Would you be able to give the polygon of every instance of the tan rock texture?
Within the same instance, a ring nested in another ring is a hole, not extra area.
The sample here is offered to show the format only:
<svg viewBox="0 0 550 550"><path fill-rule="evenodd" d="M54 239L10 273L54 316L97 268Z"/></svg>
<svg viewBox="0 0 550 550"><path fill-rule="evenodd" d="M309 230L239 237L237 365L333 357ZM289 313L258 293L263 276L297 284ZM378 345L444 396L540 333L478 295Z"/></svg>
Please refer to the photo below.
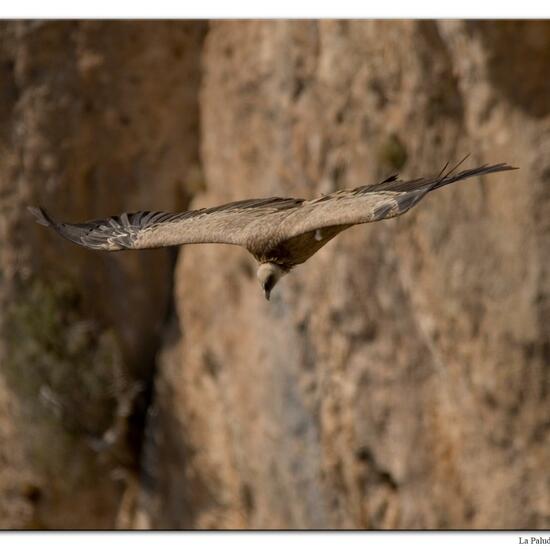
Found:
<svg viewBox="0 0 550 550"><path fill-rule="evenodd" d="M1 29L2 111L0 185L3 324L0 426L2 472L0 482L0 519L4 526L180 528L550 528L550 81L550 22L396 21L280 21L152 22L5 23ZM136 209L199 207L243 198L278 195L310 197L340 188L374 182L398 170L404 178L430 174L470 153L468 165L509 161L521 170L466 182L436 192L405 217L348 230L283 280L266 303L256 281L254 260L243 250L223 245L190 246L181 250L174 273L167 252L94 254L59 241L30 223L22 208L29 202L41 202L64 217L77 219Z"/></svg>
<svg viewBox="0 0 550 550"><path fill-rule="evenodd" d="M200 22L26 22L3 22L0 32L0 120L0 241L2 321L0 407L0 527L95 528L115 527L122 490L138 466L144 409L154 369L154 358L171 304L171 284L174 259L167 250L115 255L95 255L52 236L28 220L27 204L42 204L61 219L95 218L127 209L184 209L188 203L186 183L198 169L198 94L201 45L206 25Z"/></svg>
<svg viewBox="0 0 550 550"><path fill-rule="evenodd" d="M150 505L153 526L272 528L518 528L549 527L549 341L548 276L549 240L549 89L545 71L550 55L550 25L542 23L276 21L212 23L205 43L201 97L201 151L208 191L193 203L201 206L251 196L289 195L311 197L320 193L375 181L397 169L409 178L431 172L470 151L469 164L506 161L521 167L519 172L466 183L434 194L406 217L346 231L279 284L270 303L265 302L254 278L255 264L244 251L222 246L187 247L176 269L176 301L182 336L163 356L157 388L157 479Z"/></svg>

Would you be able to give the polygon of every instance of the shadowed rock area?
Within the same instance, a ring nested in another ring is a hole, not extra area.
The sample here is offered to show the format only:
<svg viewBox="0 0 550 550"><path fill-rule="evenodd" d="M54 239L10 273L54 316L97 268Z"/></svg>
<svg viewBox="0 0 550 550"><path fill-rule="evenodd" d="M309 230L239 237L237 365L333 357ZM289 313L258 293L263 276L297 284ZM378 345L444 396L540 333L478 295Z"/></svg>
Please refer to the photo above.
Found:
<svg viewBox="0 0 550 550"><path fill-rule="evenodd" d="M31 222L25 206L39 203L62 220L83 220L135 209L184 209L188 206L190 182L198 170L198 108L199 56L205 25L201 23L91 22L5 22L0 29L1 104L0 179L0 255L2 268L0 290L2 316L0 414L0 527L39 528L103 528L116 526L122 494L139 471L144 412L150 398L155 358L170 310L174 256L167 250L141 252L136 254L92 254L50 234Z"/></svg>
<svg viewBox="0 0 550 550"><path fill-rule="evenodd" d="M269 528L458 528L511 529L549 528L550 392L550 130L547 67L549 22L373 21L281 21L4 23L0 30L0 117L0 233L2 322L0 396L0 527ZM435 192L405 217L348 229L280 283L267 303L256 281L254 260L242 249L218 244L182 248L176 263L167 250L107 254L80 249L31 223L24 206L41 203L62 219L81 220L132 210L197 208L250 197L273 196L308 197L377 181L397 171L406 179L431 174L470 153L467 166L507 161L521 170L467 181Z"/></svg>

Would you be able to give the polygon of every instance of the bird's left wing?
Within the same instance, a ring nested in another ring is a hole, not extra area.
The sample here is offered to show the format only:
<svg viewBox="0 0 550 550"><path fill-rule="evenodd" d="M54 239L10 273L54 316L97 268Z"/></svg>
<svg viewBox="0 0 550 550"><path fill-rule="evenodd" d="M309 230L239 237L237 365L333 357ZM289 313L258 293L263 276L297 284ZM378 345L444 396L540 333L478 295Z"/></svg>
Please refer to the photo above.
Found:
<svg viewBox="0 0 550 550"><path fill-rule="evenodd" d="M248 246L250 242L260 234L269 241L270 228L276 228L281 219L294 208L298 207L303 203L302 199L272 197L272 198L246 200L230 203L212 208L189 211L179 213L151 212L124 213L119 216L73 224L56 222L41 208L28 207L39 224L51 227L64 238L88 248L111 251L127 249L143 249L195 243L221 243Z"/></svg>

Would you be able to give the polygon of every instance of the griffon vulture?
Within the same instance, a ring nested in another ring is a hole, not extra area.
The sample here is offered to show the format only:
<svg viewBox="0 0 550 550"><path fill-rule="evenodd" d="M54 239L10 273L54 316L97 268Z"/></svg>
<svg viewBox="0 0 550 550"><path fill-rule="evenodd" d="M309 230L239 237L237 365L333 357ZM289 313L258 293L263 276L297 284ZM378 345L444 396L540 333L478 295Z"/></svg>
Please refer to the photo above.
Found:
<svg viewBox="0 0 550 550"><path fill-rule="evenodd" d="M338 234L351 226L395 217L403 214L413 207L429 192L454 182L475 176L516 169L504 163L493 165L485 165L454 174L457 167L445 174L443 169L439 176L403 181L394 176L374 185L367 185L348 190L339 190L311 200L275 197L238 201L215 207L177 213L143 211L75 224L55 222L42 208L29 207L39 224L51 227L64 238L90 249L113 251L129 249L145 249L195 243L223 243L243 246L253 255L259 264L257 276L267 300L276 283L295 266L304 262Z"/></svg>

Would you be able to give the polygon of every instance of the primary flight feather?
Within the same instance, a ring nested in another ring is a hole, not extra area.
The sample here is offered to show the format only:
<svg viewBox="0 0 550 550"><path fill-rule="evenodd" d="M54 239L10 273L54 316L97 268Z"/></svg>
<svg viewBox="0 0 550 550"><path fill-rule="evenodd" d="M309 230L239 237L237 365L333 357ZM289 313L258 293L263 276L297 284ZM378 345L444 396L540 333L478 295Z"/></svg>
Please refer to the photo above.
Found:
<svg viewBox="0 0 550 550"><path fill-rule="evenodd" d="M377 221L402 215L415 205L429 192L454 182L475 176L516 169L503 163L495 165L486 165L454 174L455 169L435 177L403 181L393 176L377 184L337 191L312 200L278 197L238 201L216 207L178 213L150 212L123 213L119 216L73 224L56 222L41 208L28 207L39 223L53 228L58 234L75 243L91 249L112 251L128 249L143 249L197 243L223 243L243 246L259 261L258 278L267 299L276 283L295 266L304 262L339 233L354 225Z"/></svg>

